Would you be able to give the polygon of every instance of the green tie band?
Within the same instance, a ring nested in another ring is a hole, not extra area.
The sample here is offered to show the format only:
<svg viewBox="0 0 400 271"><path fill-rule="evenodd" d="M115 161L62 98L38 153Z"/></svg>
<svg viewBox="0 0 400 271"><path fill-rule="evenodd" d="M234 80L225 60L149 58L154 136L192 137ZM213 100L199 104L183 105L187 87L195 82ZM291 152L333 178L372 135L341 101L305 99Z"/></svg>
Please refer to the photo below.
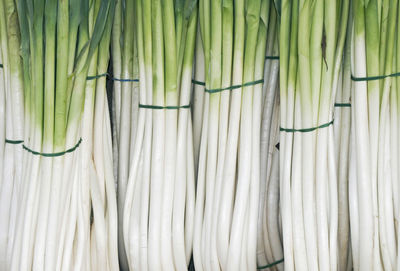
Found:
<svg viewBox="0 0 400 271"><path fill-rule="evenodd" d="M43 153L32 150L26 146L24 144L22 148L33 154L34 155L39 155L45 157L56 157L61 156L65 154L70 153L77 149L81 143L82 142L82 138L80 138L77 144L73 147L72 148L62 152L52 153Z"/></svg>
<svg viewBox="0 0 400 271"><path fill-rule="evenodd" d="M163 106L153 105L149 105L139 104L139 108L152 109L158 109L156 110L165 109L174 109L189 108L192 106L189 104L181 106Z"/></svg>
<svg viewBox="0 0 400 271"><path fill-rule="evenodd" d="M351 104L349 103L335 103L334 106L337 107L351 107Z"/></svg>
<svg viewBox="0 0 400 271"><path fill-rule="evenodd" d="M5 139L5 143L12 144L20 144L24 142L23 140L13 140Z"/></svg>
<svg viewBox="0 0 400 271"><path fill-rule="evenodd" d="M234 85L229 87L214 89L207 89L206 87L205 91L211 94L221 92L227 90L231 90L240 88L250 86L259 84L264 82L264 80L262 79L254 81L250 82L249 82L239 85Z"/></svg>
<svg viewBox="0 0 400 271"><path fill-rule="evenodd" d="M87 76L86 80L92 80L97 79L103 77L107 77L111 80L113 81L126 82L139 82L139 79L124 79L112 77L111 75L107 73L105 73L101 74L92 76Z"/></svg>
<svg viewBox="0 0 400 271"><path fill-rule="evenodd" d="M284 128L280 127L280 131L285 132L293 132L291 133L298 132L304 133L308 132L311 132L321 128L325 128L328 127L333 124L334 120L333 120L328 123L323 124L319 126L310 128L296 129L292 129Z"/></svg>
<svg viewBox="0 0 400 271"><path fill-rule="evenodd" d="M270 268L283 262L284 262L284 258L281 259L276 261L270 264L265 265L263 266L257 267L258 270L263 269L265 269Z"/></svg>
<svg viewBox="0 0 400 271"><path fill-rule="evenodd" d="M356 77L352 75L351 74L351 79L354 81L368 81L379 80L384 79L390 77L396 77L400 76L400 72L396 72L398 73L395 73L387 75L374 76L368 77Z"/></svg>
<svg viewBox="0 0 400 271"><path fill-rule="evenodd" d="M205 86L205 82L200 81L193 79L192 78L192 83L195 84L203 86Z"/></svg>

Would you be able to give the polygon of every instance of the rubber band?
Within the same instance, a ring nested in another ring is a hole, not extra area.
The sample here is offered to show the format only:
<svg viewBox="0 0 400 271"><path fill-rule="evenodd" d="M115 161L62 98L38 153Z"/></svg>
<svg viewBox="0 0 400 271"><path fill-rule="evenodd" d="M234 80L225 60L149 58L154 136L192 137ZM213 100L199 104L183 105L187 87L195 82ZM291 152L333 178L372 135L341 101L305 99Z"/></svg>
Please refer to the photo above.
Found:
<svg viewBox="0 0 400 271"><path fill-rule="evenodd" d="M393 73L393 74L377 76L365 77L356 77L352 75L351 74L351 79L354 81L368 81L379 80L384 79L388 77L396 77L400 76L400 72L396 73Z"/></svg>
<svg viewBox="0 0 400 271"><path fill-rule="evenodd" d="M269 268L279 264L283 262L284 262L284 258L281 259L276 261L270 264L265 265L263 266L257 267L258 270L263 269Z"/></svg>
<svg viewBox="0 0 400 271"><path fill-rule="evenodd" d="M207 89L206 87L205 91L212 94L212 93L216 93L221 92L225 90L231 90L240 88L250 86L259 84L264 82L264 79L254 81L245 83L241 85L234 85L229 87L216 89Z"/></svg>
<svg viewBox="0 0 400 271"><path fill-rule="evenodd" d="M0 68L3 68L3 64L0 64Z"/></svg>
<svg viewBox="0 0 400 271"><path fill-rule="evenodd" d="M125 79L112 77L110 74L106 73L102 73L102 74L91 76L87 76L86 80L92 80L97 79L103 77L107 77L111 80L113 81L126 82L139 82L139 79Z"/></svg>
<svg viewBox="0 0 400 271"><path fill-rule="evenodd" d="M205 82L194 80L196 79L192 79L192 83L198 85L205 86Z"/></svg>
<svg viewBox="0 0 400 271"><path fill-rule="evenodd" d="M139 104L139 108L152 109L177 109L186 108L190 108L191 106L190 104L181 106L163 106L153 105L149 105Z"/></svg>
<svg viewBox="0 0 400 271"><path fill-rule="evenodd" d="M265 59L272 60L279 60L279 56L266 56Z"/></svg>
<svg viewBox="0 0 400 271"><path fill-rule="evenodd" d="M334 106L337 107L351 107L351 104L349 103L335 103Z"/></svg>
<svg viewBox="0 0 400 271"><path fill-rule="evenodd" d="M12 144L20 144L24 142L23 140L13 140L5 139L5 143Z"/></svg>
<svg viewBox="0 0 400 271"><path fill-rule="evenodd" d="M38 155L46 157L56 157L61 156L65 154L70 153L77 149L81 143L82 142L82 138L80 138L77 144L73 147L72 148L62 152L54 153L43 153L34 151L30 149L24 145L23 144L23 149L24 149L33 154L34 155Z"/></svg>
<svg viewBox="0 0 400 271"><path fill-rule="evenodd" d="M333 120L328 123L323 124L319 126L310 128L296 129L292 129L284 128L280 127L280 131L285 132L303 132L301 133L311 132L321 128L325 128L328 127L333 124L334 120Z"/></svg>

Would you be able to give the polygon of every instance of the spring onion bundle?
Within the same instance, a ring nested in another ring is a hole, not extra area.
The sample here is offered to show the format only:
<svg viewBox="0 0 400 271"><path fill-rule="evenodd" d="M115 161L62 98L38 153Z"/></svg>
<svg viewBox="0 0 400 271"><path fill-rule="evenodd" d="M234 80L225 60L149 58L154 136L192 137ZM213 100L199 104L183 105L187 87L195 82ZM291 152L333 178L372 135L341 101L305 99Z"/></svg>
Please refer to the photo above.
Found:
<svg viewBox="0 0 400 271"><path fill-rule="evenodd" d="M123 238L130 270L185 270L189 264L192 245L194 201L194 177L192 131L190 112L190 91L197 22L197 6L195 1L189 0L183 1L135 0L134 3L140 86L139 99L139 113L132 158L123 209Z"/></svg>
<svg viewBox="0 0 400 271"><path fill-rule="evenodd" d="M260 136L262 97L262 83L264 64L270 1L250 1L199 1L200 23L204 51L205 67L205 90L198 171L194 244L194 259L196 270L255 270L257 266L256 261L257 226L260 170Z"/></svg>
<svg viewBox="0 0 400 271"><path fill-rule="evenodd" d="M123 208L125 200L125 196L129 174L130 164L134 155L134 147L138 117L139 87L138 79L139 75L137 42L136 40L137 34L135 18L135 2L132 0L117 1L113 25L112 40L112 75L111 80L113 81L112 104L113 132L114 174L117 180L119 216L119 255L121 267L125 271L128 267L124 246L122 225L123 223Z"/></svg>
<svg viewBox="0 0 400 271"><path fill-rule="evenodd" d="M11 256L11 250L14 242L13 236L16 224L16 214L21 198L20 194L22 178L22 159L23 151L21 147L24 134L24 80L22 68L22 61L19 50L21 45L20 34L17 11L14 1L1 0L0 5L0 61L1 65L0 70L0 269L4 270L8 269Z"/></svg>
<svg viewBox="0 0 400 271"><path fill-rule="evenodd" d="M279 143L279 90L278 86L279 72L279 60L278 23L276 10L273 7L270 12L269 20L266 58L264 75L263 98L262 121L260 139L260 194L258 216L257 262L259 268L270 265L282 260L283 256L279 220L279 148L277 144Z"/></svg>
<svg viewBox="0 0 400 271"><path fill-rule="evenodd" d="M285 270L326 270L337 270L337 250L338 210L337 183L333 135L333 110L336 86L334 87L340 69L350 1L315 1L301 0L291 2L282 0L282 7L280 35L280 69L281 111L280 164L282 220L285 262Z"/></svg>
<svg viewBox="0 0 400 271"><path fill-rule="evenodd" d="M110 134L105 104L105 78L90 82L86 87L88 72L94 73L106 71L108 64L108 54L114 5L114 1L60 1L52 0L22 1L18 2L18 16L20 32L22 57L25 101L25 129L23 147L23 158L19 160L22 166L22 180L17 196L19 204L16 213L16 222L9 237L14 242L8 247L10 256L6 262L7 270L30 270L34 269L63 270L69 269L84 270L114 270L118 268L116 240L116 208L114 182L112 173L111 146L110 138L98 136L92 140L94 134L103 133Z"/></svg>
<svg viewBox="0 0 400 271"><path fill-rule="evenodd" d="M346 34L346 40L342 64L338 75L336 96L335 103L335 124L334 122L335 153L337 169L338 185L338 235L338 270L349 270L353 267L351 255L350 224L349 201L349 165L351 116L351 69L350 65L351 51L351 31L348 30L351 25L351 13Z"/></svg>
<svg viewBox="0 0 400 271"><path fill-rule="evenodd" d="M352 78L354 87L352 93L352 132L349 189L352 253L355 270L392 270L399 267L398 254L398 225L399 199L398 195L399 167L398 91L399 81L397 73L400 69L399 63L399 1L355 1L353 2L352 63Z"/></svg>

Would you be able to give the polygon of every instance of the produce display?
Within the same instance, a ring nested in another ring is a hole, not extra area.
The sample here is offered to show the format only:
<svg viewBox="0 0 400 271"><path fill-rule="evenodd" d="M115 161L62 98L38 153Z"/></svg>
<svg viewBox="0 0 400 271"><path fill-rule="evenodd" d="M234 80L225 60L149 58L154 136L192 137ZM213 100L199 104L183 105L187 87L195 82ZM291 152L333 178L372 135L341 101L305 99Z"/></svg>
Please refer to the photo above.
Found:
<svg viewBox="0 0 400 271"><path fill-rule="evenodd" d="M399 232L400 200L400 0L0 0L0 270L22 271L37 270L149 270L244 271L267 270L279 271L312 270L367 271L400 270Z"/></svg>

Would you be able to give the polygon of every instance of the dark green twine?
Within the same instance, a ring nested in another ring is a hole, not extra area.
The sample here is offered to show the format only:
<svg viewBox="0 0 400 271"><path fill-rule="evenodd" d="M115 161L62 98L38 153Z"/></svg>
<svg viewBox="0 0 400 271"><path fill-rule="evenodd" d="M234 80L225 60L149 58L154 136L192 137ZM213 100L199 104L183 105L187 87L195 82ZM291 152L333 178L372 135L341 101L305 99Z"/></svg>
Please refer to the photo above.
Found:
<svg viewBox="0 0 400 271"><path fill-rule="evenodd" d="M215 89L207 89L206 87L205 91L211 94L221 92L225 90L231 90L240 88L250 86L259 84L264 82L264 79L260 79L255 81L249 82L239 85L233 85L228 87Z"/></svg>
<svg viewBox="0 0 400 271"><path fill-rule="evenodd" d="M337 107L351 107L351 104L349 103L335 103L334 106Z"/></svg>
<svg viewBox="0 0 400 271"><path fill-rule="evenodd" d="M24 142L23 140L13 140L5 139L5 143L12 144L20 144Z"/></svg>
<svg viewBox="0 0 400 271"><path fill-rule="evenodd" d="M193 79L192 78L192 83L198 85L205 86L205 82L200 81Z"/></svg>
<svg viewBox="0 0 400 271"><path fill-rule="evenodd" d="M323 124L319 126L310 128L296 129L292 129L284 128L280 127L280 131L285 132L300 132L302 133L311 132L321 128L325 128L328 127L333 124L334 120L333 120L328 123Z"/></svg>
<svg viewBox="0 0 400 271"><path fill-rule="evenodd" d="M265 265L263 266L257 267L258 270L263 269L265 269L270 268L283 262L284 262L284 258L281 259L276 261L270 264Z"/></svg>
<svg viewBox="0 0 400 271"><path fill-rule="evenodd" d="M23 144L23 149L24 149L33 154L34 155L38 155L46 157L56 157L61 156L65 154L70 153L77 149L81 143L82 142L82 138L80 138L77 144L73 147L67 150L62 152L52 153L43 153L34 151L30 149L24 145Z"/></svg>
<svg viewBox="0 0 400 271"><path fill-rule="evenodd" d="M116 78L107 73L105 73L101 74L92 76L87 76L86 80L92 80L97 79L103 77L107 77L111 80L113 81L126 82L139 82L139 79L126 79Z"/></svg>
<svg viewBox="0 0 400 271"><path fill-rule="evenodd" d="M387 75L374 76L368 77L356 77L352 75L351 74L351 79L354 81L368 81L379 80L384 79L390 77L396 77L400 76L400 72L396 72L398 73L395 73Z"/></svg>
<svg viewBox="0 0 400 271"><path fill-rule="evenodd" d="M153 105L149 105L139 104L139 108L152 109L174 109L189 108L192 106L189 104L181 106L163 106Z"/></svg>
<svg viewBox="0 0 400 271"><path fill-rule="evenodd" d="M279 56L266 56L265 59L270 60L279 60Z"/></svg>
<svg viewBox="0 0 400 271"><path fill-rule="evenodd" d="M3 68L3 64L0 64L0 68Z"/></svg>

